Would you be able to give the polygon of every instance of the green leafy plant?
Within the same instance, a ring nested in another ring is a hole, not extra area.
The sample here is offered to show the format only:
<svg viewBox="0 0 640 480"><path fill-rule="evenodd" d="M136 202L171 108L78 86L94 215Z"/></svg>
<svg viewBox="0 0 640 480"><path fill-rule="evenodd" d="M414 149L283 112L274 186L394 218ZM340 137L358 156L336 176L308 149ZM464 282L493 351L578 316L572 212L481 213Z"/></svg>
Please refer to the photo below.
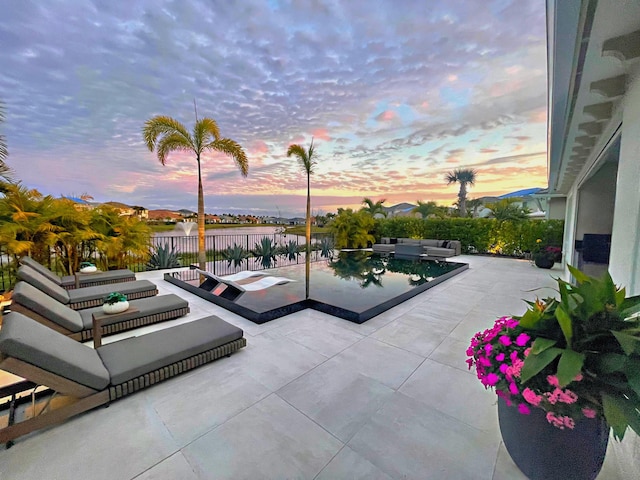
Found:
<svg viewBox="0 0 640 480"><path fill-rule="evenodd" d="M286 257L289 261L295 261L300 254L300 249L298 243L294 240L290 240L281 247L282 255Z"/></svg>
<svg viewBox="0 0 640 480"><path fill-rule="evenodd" d="M171 248L169 244L167 243L161 245L157 245L151 255L146 267L147 270L153 270L177 268L181 266L179 256L175 248Z"/></svg>
<svg viewBox="0 0 640 480"><path fill-rule="evenodd" d="M332 221L330 225L330 229L335 238L336 248L356 248L367 247L368 244L375 242L375 237L369 233L375 227L375 222L372 216L367 212L363 210L355 212L351 209L346 209L338 208L338 214Z"/></svg>
<svg viewBox="0 0 640 480"><path fill-rule="evenodd" d="M622 439L628 426L640 435L640 300L640 296L625 298L625 289L617 287L608 273L601 279L593 279L569 265L569 269L576 281L575 285L557 278L559 297L529 302L529 310L520 318L503 317L497 321L493 328L475 335L467 352L469 366L475 365L478 377L486 387L493 387L498 395L517 405L521 413L526 414L533 408L541 408L547 412L547 421L559 428L573 428L576 422L584 418L604 417L617 439Z"/></svg>
<svg viewBox="0 0 640 480"><path fill-rule="evenodd" d="M110 305L115 304L121 302L127 301L127 296L118 292L112 292L114 293L110 293L104 300L104 303Z"/></svg>
<svg viewBox="0 0 640 480"><path fill-rule="evenodd" d="M276 258L278 254L277 244L268 237L266 236L262 238L260 243L255 245L254 254L256 258L255 261L260 262L263 268L269 268L276 263Z"/></svg>
<svg viewBox="0 0 640 480"><path fill-rule="evenodd" d="M321 257L326 258L332 258L333 254L334 247L334 243L333 238L329 236L326 236L321 239L320 244L320 253Z"/></svg>
<svg viewBox="0 0 640 480"><path fill-rule="evenodd" d="M234 245L227 248L221 251L221 254L224 259L227 260L229 266L233 263L234 267L240 266L245 259L249 257L249 253L241 246L235 243Z"/></svg>

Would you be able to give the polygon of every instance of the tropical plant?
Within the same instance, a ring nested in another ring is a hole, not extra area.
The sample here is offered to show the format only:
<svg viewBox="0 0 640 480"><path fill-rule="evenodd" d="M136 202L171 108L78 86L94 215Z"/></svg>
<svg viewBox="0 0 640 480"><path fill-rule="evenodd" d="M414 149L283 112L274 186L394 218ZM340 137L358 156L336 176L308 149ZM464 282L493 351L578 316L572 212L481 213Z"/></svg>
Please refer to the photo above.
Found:
<svg viewBox="0 0 640 480"><path fill-rule="evenodd" d="M108 305L112 305L118 303L127 301L127 296L118 292L112 292L114 293L110 293L104 300L104 303Z"/></svg>
<svg viewBox="0 0 640 480"><path fill-rule="evenodd" d="M242 265L243 261L249 257L249 253L243 247L239 245L234 242L234 246L230 246L220 252L222 256L227 261L229 266L233 263L234 267L238 267Z"/></svg>
<svg viewBox="0 0 640 480"><path fill-rule="evenodd" d="M299 247L298 243L294 240L289 240L286 244L282 245L281 249L282 253L288 260L293 261L300 255Z"/></svg>
<svg viewBox="0 0 640 480"><path fill-rule="evenodd" d="M466 217L467 186L473 186L475 183L477 175L477 171L473 169L456 169L453 171L446 173L445 180L448 185L454 183L459 183L460 187L458 197L459 212L461 217Z"/></svg>
<svg viewBox="0 0 640 480"><path fill-rule="evenodd" d="M338 214L332 221L329 227L335 238L335 248L360 248L367 247L369 243L375 242L375 237L369 233L375 226L375 222L373 218L369 213L361 210L355 213L352 209L346 209L338 208Z"/></svg>
<svg viewBox="0 0 640 480"><path fill-rule="evenodd" d="M196 113L196 121L191 134L179 121L167 116L156 116L148 120L144 125L143 132L144 141L151 152L156 151L157 157L161 164L165 165L169 153L175 151L185 151L194 153L196 157L198 176L198 257L200 269L205 270L206 262L205 239L205 217L204 198L201 169L202 154L208 151L219 152L231 157L235 162L243 176L248 176L248 162L245 152L239 144L231 139L221 137L217 123L213 119L205 117L199 120Z"/></svg>
<svg viewBox="0 0 640 480"><path fill-rule="evenodd" d="M380 214L384 217L387 217L387 213L383 205L386 201L386 199L382 199L378 201L374 202L371 198L364 198L362 202L365 206L360 209L363 211L368 212L371 216L375 218L376 214Z"/></svg>
<svg viewBox="0 0 640 480"><path fill-rule="evenodd" d="M412 213L419 213L423 219L432 216L440 217L444 216L444 210L442 207L438 206L436 202L432 201L423 202L418 199L417 205L412 211Z"/></svg>
<svg viewBox="0 0 640 480"><path fill-rule="evenodd" d="M604 417L617 439L622 439L628 426L640 435L640 296L626 298L625 288L616 287L608 272L600 281L590 277L569 265L569 269L576 281L575 285L557 278L559 297L528 302L529 308L522 317L501 317L492 328L475 334L467 351L469 367L475 365L477 376L486 388L492 387L509 404L516 404L521 414L528 414L532 408L540 408L547 412L546 417L549 423L559 428L573 429L576 422L583 418Z"/></svg>
<svg viewBox="0 0 640 480"><path fill-rule="evenodd" d="M313 144L313 137L311 143L307 151L304 150L304 148L297 144L290 145L287 151L287 157L295 156L307 175L307 190L306 213L306 230L305 234L306 242L306 255L308 259L309 257L311 249L311 219L310 196L310 177L316 164L314 157L315 150Z"/></svg>
<svg viewBox="0 0 640 480"><path fill-rule="evenodd" d="M532 212L529 209L518 204L518 198L505 198L493 203L488 203L485 207L491 211L490 217L494 218L499 221L517 221L528 220L528 214Z"/></svg>
<svg viewBox="0 0 640 480"><path fill-rule="evenodd" d="M332 236L324 236L320 242L320 251L321 257L326 258L330 258L333 256L334 242Z"/></svg>
<svg viewBox="0 0 640 480"><path fill-rule="evenodd" d="M352 252L340 252L338 256L335 260L331 260L328 264L335 276L348 280L353 280L358 282L361 288L366 288L372 285L382 288L382 277L385 272L384 266L380 265L379 258L374 259L369 252L361 251L356 251Z"/></svg>
<svg viewBox="0 0 640 480"><path fill-rule="evenodd" d="M254 254L256 262L260 262L263 268L269 268L276 263L276 259L278 252L277 243L271 240L271 238L264 236L259 243L255 245Z"/></svg>
<svg viewBox="0 0 640 480"><path fill-rule="evenodd" d="M177 268L181 266L179 256L175 248L170 246L168 242L163 243L165 244L155 246L151 253L146 266L146 270L155 270Z"/></svg>

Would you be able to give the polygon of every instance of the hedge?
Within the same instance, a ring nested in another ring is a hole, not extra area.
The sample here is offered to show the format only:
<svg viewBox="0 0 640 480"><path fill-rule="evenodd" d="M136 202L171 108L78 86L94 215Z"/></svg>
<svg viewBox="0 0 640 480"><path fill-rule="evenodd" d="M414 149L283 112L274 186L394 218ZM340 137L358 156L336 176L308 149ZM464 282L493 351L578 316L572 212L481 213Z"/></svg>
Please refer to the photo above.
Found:
<svg viewBox="0 0 640 480"><path fill-rule="evenodd" d="M378 243L382 237L401 238L420 238L446 240L459 240L462 244L462 252L467 253L490 253L520 257L526 253L534 250L539 238L543 245L562 246L564 220L544 220L502 221L487 218L471 219L463 218L423 219L407 217L397 217L388 219L377 219L376 224L375 236Z"/></svg>

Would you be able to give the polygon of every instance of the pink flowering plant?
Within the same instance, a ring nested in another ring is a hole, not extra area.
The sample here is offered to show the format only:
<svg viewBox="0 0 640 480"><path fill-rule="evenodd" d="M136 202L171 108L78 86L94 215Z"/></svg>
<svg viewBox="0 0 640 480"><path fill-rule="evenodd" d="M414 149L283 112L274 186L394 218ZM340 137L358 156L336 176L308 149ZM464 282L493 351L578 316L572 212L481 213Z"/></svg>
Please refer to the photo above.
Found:
<svg viewBox="0 0 640 480"><path fill-rule="evenodd" d="M615 286L609 274L598 280L587 276L573 267L568 267L577 283L575 285L557 278L560 299L550 298L528 302L529 308L522 317L503 317L497 320L492 328L475 334L467 351L469 368L475 365L477 377L486 388L492 388L509 405L515 406L521 414L530 414L532 409L539 408L545 411L548 422L559 429L573 429L576 423L585 418L604 418L618 439L622 439L628 426L640 435L640 303L640 296L625 298L625 290Z"/></svg>

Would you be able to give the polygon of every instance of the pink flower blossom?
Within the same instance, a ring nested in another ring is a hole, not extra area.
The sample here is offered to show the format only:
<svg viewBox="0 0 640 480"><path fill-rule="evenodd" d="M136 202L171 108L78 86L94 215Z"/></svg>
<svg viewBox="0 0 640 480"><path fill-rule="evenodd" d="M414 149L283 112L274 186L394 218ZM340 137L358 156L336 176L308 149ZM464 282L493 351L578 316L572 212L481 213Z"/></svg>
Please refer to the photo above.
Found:
<svg viewBox="0 0 640 480"><path fill-rule="evenodd" d="M517 350L515 350L511 352L510 356L510 360L513 362L515 362L518 358L518 354Z"/></svg>
<svg viewBox="0 0 640 480"><path fill-rule="evenodd" d="M549 384L555 387L559 387L559 383L557 377L554 375L550 375L546 377Z"/></svg>
<svg viewBox="0 0 640 480"><path fill-rule="evenodd" d="M571 391L567 389L563 391L561 389L559 393L558 394L558 400L563 403L570 404L574 403L578 400L578 396L572 391Z"/></svg>
<svg viewBox="0 0 640 480"><path fill-rule="evenodd" d="M514 383L510 383L509 386L509 390L511 394L516 395L520 392L519 391L516 384Z"/></svg>
<svg viewBox="0 0 640 480"><path fill-rule="evenodd" d="M495 359L500 362L504 361L505 357L505 354L502 352L495 356Z"/></svg>
<svg viewBox="0 0 640 480"><path fill-rule="evenodd" d="M574 381L581 381L583 378L583 376L580 372L574 379Z"/></svg>
<svg viewBox="0 0 640 480"><path fill-rule="evenodd" d="M525 388L522 394L526 401L531 404L538 407L542 399L542 396L538 395L532 390L529 388Z"/></svg>
<svg viewBox="0 0 640 480"><path fill-rule="evenodd" d="M503 335L499 337L499 342L504 345L507 346L511 345L511 340L507 335Z"/></svg>
<svg viewBox="0 0 640 480"><path fill-rule="evenodd" d="M468 365L468 369L470 370L472 368L473 364L473 359L470 358L465 361Z"/></svg>
<svg viewBox="0 0 640 480"><path fill-rule="evenodd" d="M582 410L582 412L586 418L595 418L597 412L593 409L588 407L584 407Z"/></svg>
<svg viewBox="0 0 640 480"><path fill-rule="evenodd" d="M493 348L494 347L490 344L488 344L484 346L485 353L488 355L490 354Z"/></svg>
<svg viewBox="0 0 640 480"><path fill-rule="evenodd" d="M524 356L527 357L529 354L531 350L531 347L527 348L524 352Z"/></svg>
<svg viewBox="0 0 640 480"><path fill-rule="evenodd" d="M530 408L525 404L523 403L518 405L518 410L520 414L529 415L531 412Z"/></svg>
<svg viewBox="0 0 640 480"><path fill-rule="evenodd" d="M494 373L489 373L486 377L486 384L490 386L494 386L498 383L499 379L498 375Z"/></svg>
<svg viewBox="0 0 640 480"><path fill-rule="evenodd" d="M563 416L564 425L569 428L572 429L574 429L575 425L575 423L573 419L567 416L565 416L564 418Z"/></svg>
<svg viewBox="0 0 640 480"><path fill-rule="evenodd" d="M506 374L506 373L509 368L509 366L508 365L503 363L499 367L499 371L504 374Z"/></svg>
<svg viewBox="0 0 640 480"><path fill-rule="evenodd" d="M529 341L531 337L527 334L525 333L521 333L516 339L515 343L519 346L525 346Z"/></svg>

